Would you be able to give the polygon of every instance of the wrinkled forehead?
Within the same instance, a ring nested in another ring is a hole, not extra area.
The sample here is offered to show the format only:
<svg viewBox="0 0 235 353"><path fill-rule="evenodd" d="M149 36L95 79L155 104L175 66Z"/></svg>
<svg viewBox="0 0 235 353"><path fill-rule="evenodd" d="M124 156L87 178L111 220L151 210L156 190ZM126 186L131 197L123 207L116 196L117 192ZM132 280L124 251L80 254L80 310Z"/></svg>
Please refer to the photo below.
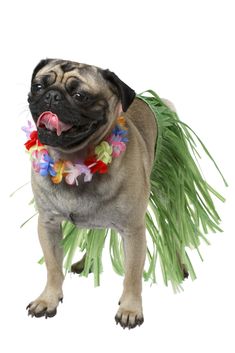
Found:
<svg viewBox="0 0 235 353"><path fill-rule="evenodd" d="M58 85L65 85L67 81L74 78L79 80L84 89L92 90L92 92L97 93L104 89L106 87L107 88L105 81L102 76L99 68L95 66L69 61L53 60L50 62L37 72L35 79L39 78L46 75L53 75L54 79L54 83Z"/></svg>

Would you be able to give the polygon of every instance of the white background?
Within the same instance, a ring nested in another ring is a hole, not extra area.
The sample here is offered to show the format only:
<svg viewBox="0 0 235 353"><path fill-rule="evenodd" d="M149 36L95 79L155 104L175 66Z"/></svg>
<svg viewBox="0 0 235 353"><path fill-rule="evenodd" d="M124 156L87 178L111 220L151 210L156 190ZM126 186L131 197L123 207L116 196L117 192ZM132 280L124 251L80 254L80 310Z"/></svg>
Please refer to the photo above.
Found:
<svg viewBox="0 0 235 353"><path fill-rule="evenodd" d="M5 352L21 351L28 352L88 352L97 351L126 352L131 351L182 352L234 352L234 264L234 113L235 75L234 35L235 31L233 1L188 1L147 1L69 1L24 1L9 1L1 4L1 77L0 91L2 113L1 118L1 247L1 308L0 312L1 330L0 351ZM143 326L130 331L115 325L113 320L122 288L122 279L112 271L107 254L104 259L105 271L101 278L102 286L94 289L92 275L88 279L67 275L64 287L64 304L59 306L57 316L52 319L33 319L26 316L25 306L42 291L45 280L45 268L36 263L41 255L36 232L36 219L20 230L19 225L34 212L27 204L31 197L31 192L27 187L9 200L9 193L30 179L30 166L23 147L25 138L20 129L29 116L27 109L27 98L32 70L39 60L47 57L66 58L111 69L138 92L151 88L156 90L159 95L173 101L182 120L189 124L200 136L218 163L230 185L227 190L210 162L203 163L205 176L227 199L226 204L216 203L221 216L224 233L209 236L212 246L202 246L203 264L193 251L192 258L198 277L197 281L186 280L184 293L174 295L170 287L165 289L159 274L157 285L144 284L143 294L145 321Z"/></svg>

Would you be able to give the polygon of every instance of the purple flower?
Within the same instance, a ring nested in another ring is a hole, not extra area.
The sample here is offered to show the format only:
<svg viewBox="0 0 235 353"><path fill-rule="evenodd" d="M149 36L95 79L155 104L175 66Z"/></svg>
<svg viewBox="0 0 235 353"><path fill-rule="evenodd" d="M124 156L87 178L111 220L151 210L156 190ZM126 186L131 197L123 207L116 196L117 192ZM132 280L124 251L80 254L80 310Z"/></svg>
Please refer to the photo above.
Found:
<svg viewBox="0 0 235 353"><path fill-rule="evenodd" d="M28 125L29 126L24 126L21 128L23 132L24 131L26 134L26 136L29 140L31 132L35 129L34 128L31 121L27 121Z"/></svg>
<svg viewBox="0 0 235 353"><path fill-rule="evenodd" d="M128 134L127 130L123 129L122 129L117 125L112 131L112 133L116 136L121 136L123 137L127 135Z"/></svg>

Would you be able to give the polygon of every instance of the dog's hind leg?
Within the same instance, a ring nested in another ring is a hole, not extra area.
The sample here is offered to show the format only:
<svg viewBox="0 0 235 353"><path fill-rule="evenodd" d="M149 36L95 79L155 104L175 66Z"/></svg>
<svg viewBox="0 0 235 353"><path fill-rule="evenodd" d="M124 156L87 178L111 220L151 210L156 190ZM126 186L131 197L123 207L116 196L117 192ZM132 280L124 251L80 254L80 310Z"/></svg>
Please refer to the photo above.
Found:
<svg viewBox="0 0 235 353"><path fill-rule="evenodd" d="M56 313L58 304L63 298L62 286L64 278L62 269L63 255L63 250L60 244L62 237L60 222L46 221L39 215L38 226L38 232L40 243L42 248L47 269L47 282L44 290L40 296L29 304L26 309L28 309L28 314L32 316L39 317L45 316L46 318L54 316Z"/></svg>
<svg viewBox="0 0 235 353"><path fill-rule="evenodd" d="M86 257L86 253L85 253L81 260L80 260L77 262L73 264L72 264L71 268L71 272L74 273L81 274L84 269Z"/></svg>
<svg viewBox="0 0 235 353"><path fill-rule="evenodd" d="M124 246L125 264L125 273L123 293L120 300L120 306L118 311L115 317L116 323L118 323L124 328L128 327L130 329L142 324L144 320L143 318L142 301L141 293L142 291L142 277L144 265L146 254L146 248L145 225L143 225L132 229L130 229L123 234L122 234Z"/></svg>
<svg viewBox="0 0 235 353"><path fill-rule="evenodd" d="M183 261L180 256L178 252L177 251L177 255L179 263L182 273L183 280L184 279L185 279L189 277L189 273L187 267L183 262Z"/></svg>

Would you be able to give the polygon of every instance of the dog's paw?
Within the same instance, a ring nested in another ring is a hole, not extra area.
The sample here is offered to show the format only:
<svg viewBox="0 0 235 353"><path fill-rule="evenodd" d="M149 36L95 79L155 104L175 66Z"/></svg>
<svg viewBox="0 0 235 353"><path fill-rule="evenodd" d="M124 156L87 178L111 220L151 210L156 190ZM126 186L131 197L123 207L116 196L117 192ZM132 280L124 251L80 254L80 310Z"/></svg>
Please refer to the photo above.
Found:
<svg viewBox="0 0 235 353"><path fill-rule="evenodd" d="M63 298L62 292L60 295L56 294L51 290L45 290L37 299L29 303L29 304L26 308L27 311L28 309L28 314L29 316L38 318L41 317L50 318L56 315L57 311L57 307L60 301L62 304Z"/></svg>
<svg viewBox="0 0 235 353"><path fill-rule="evenodd" d="M70 272L74 273L75 274L81 274L83 271L85 267L86 254L85 254L82 259L77 262L73 264L72 264ZM92 271L92 265L90 269L89 268L89 273L93 272Z"/></svg>
<svg viewBox="0 0 235 353"><path fill-rule="evenodd" d="M137 325L139 326L144 322L144 318L142 313L135 312L131 312L126 310L121 310L119 309L115 317L116 324L120 324L124 329L127 328L131 329L136 327Z"/></svg>
<svg viewBox="0 0 235 353"><path fill-rule="evenodd" d="M144 319L142 309L141 299L132 298L126 299L122 298L120 303L120 307L115 317L116 324L120 324L124 329L127 328L131 329L141 325L142 323L143 325Z"/></svg>

